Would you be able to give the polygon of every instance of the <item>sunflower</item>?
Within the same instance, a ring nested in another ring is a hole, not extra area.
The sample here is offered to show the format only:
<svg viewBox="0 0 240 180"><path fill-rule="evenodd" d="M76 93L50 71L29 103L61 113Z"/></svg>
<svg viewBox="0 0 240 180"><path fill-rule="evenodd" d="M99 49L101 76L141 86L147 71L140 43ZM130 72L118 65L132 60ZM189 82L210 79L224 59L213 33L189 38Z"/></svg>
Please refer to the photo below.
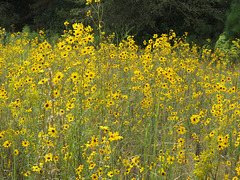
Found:
<svg viewBox="0 0 240 180"><path fill-rule="evenodd" d="M30 145L29 141L24 140L23 142L22 140L22 146L26 147Z"/></svg>
<svg viewBox="0 0 240 180"><path fill-rule="evenodd" d="M11 146L11 143L8 141L6 141L2 144L4 145L2 146L7 148Z"/></svg>
<svg viewBox="0 0 240 180"><path fill-rule="evenodd" d="M48 129L48 134L52 137L57 137L57 132L55 128L51 127Z"/></svg>

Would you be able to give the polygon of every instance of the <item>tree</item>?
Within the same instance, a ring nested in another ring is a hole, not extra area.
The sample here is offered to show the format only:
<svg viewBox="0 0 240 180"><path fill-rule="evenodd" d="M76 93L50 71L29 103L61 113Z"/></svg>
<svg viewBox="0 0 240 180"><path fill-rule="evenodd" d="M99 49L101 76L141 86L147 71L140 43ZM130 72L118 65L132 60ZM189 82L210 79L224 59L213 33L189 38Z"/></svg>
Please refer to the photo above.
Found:
<svg viewBox="0 0 240 180"><path fill-rule="evenodd" d="M9 31L10 31L14 30L13 27L17 28L15 30L17 31L21 31L22 28L27 24L31 24L32 22L32 20L30 16L29 15L30 11L29 6L28 6L31 0L21 0L15 1L13 0L3 1L4 0L0 1L0 26L4 27Z"/></svg>
<svg viewBox="0 0 240 180"><path fill-rule="evenodd" d="M60 0L62 1L56 0L35 0L30 6L33 18L34 25L33 29L43 29L48 30L54 32L62 33L62 31L64 28L64 22L69 19L71 9L74 8L74 4L71 1L67 0Z"/></svg>
<svg viewBox="0 0 240 180"><path fill-rule="evenodd" d="M240 6L240 1L236 0L233 0L231 4L231 8L229 12L228 11L227 15L228 13L227 18L225 25L225 34L228 40L229 39L240 38Z"/></svg>
<svg viewBox="0 0 240 180"><path fill-rule="evenodd" d="M195 36L195 39L199 41L199 43L207 38L217 39L218 35L223 31L224 27L224 23L226 18L225 13L229 6L229 2L222 0L160 0L109 0L103 2L104 10L104 21L106 25L106 29L109 29L110 32L116 30L120 29L124 29L124 27L134 27L132 33L136 35L140 41L148 36L151 37L153 33L165 33L172 29L178 34L182 34L186 31Z"/></svg>
<svg viewBox="0 0 240 180"><path fill-rule="evenodd" d="M233 26L234 23L239 20L240 15L236 12L239 7L239 0L233 0L232 9L230 12L226 21L226 11L230 8L230 0L101 0L101 6L103 9L103 14L102 23L104 31L108 34L115 32L120 36L120 39L125 37L125 34L134 35L137 42L139 45L145 39L151 38L154 33L160 34L163 33L168 33L172 29L179 35L184 34L184 32L188 32L191 39L201 45L205 43L205 39L210 38L214 40L224 31L225 20L226 22L226 30L231 34L237 33L239 29L239 26ZM21 30L25 25L29 25L32 30L44 29L49 31L61 33L64 28L63 23L67 20L71 22L83 22L87 24L93 25L90 18L86 16L87 12L91 10L91 6L86 6L86 0L8 0L6 1L0 0L0 25L9 27L10 31L10 25L14 23L17 28L16 30ZM96 13L92 12L92 17L96 19ZM95 4L94 0L91 1Z"/></svg>

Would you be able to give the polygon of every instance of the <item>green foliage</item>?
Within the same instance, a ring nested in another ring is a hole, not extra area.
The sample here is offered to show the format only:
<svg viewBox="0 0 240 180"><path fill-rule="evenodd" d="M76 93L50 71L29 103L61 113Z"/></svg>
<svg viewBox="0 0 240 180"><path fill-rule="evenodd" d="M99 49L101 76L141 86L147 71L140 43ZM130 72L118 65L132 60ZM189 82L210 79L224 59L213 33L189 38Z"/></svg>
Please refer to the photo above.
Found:
<svg viewBox="0 0 240 180"><path fill-rule="evenodd" d="M225 31L224 33L220 35L218 40L217 41L215 45L215 50L218 51L219 51L225 54L228 54L230 58L228 61L230 62L228 63L233 63L235 64L240 62L240 56L239 47L240 49L239 43L240 45L238 38L236 41L232 41L227 37Z"/></svg>
<svg viewBox="0 0 240 180"><path fill-rule="evenodd" d="M91 24L90 18L86 17L87 12L89 9L90 8L86 7L86 1L84 0L67 0L70 2L74 4L73 8L71 8L70 13L71 19L68 20L73 23L76 22L83 22Z"/></svg>
<svg viewBox="0 0 240 180"><path fill-rule="evenodd" d="M232 63L238 63L240 59L239 46L239 41L240 40L236 39L240 37L240 10L239 12L240 6L240 2L236 0L232 0L234 1L231 1L231 5L230 8L227 13L227 19L226 19L224 32L220 35L215 45L215 50L219 50L225 54L229 54L230 59L229 62Z"/></svg>
<svg viewBox="0 0 240 180"><path fill-rule="evenodd" d="M220 35L218 40L217 41L215 45L215 49L218 49L224 51L228 51L230 48L230 40L227 39L225 33L224 33Z"/></svg>
<svg viewBox="0 0 240 180"><path fill-rule="evenodd" d="M13 5L7 2L0 2L0 26L6 28L7 28L8 31L12 30L11 29L11 25L16 23L19 19L19 15L15 13L13 9L14 7Z"/></svg>
<svg viewBox="0 0 240 180"><path fill-rule="evenodd" d="M12 0L7 0L9 1L0 2L0 26L5 27L7 31L12 31L10 32L17 31L21 31L24 26L27 25L32 25L32 13L30 9L30 5L32 2L32 0L20 0L16 1Z"/></svg>
<svg viewBox="0 0 240 180"><path fill-rule="evenodd" d="M225 29L227 38L230 39L239 38L240 36L240 10L239 12L240 6L240 2L235 0L233 0L231 6L231 10L228 14L226 22L226 27Z"/></svg>
<svg viewBox="0 0 240 180"><path fill-rule="evenodd" d="M141 44L144 39L150 39L154 33L158 34L167 33L172 29L179 35L188 32L190 38L199 45L205 44L205 39L210 38L214 42L223 31L226 18L226 12L230 7L231 1L217 0L197 0L193 1L171 0L154 0L150 1L140 0L130 0L126 1L112 0L106 1L102 0L100 4L101 22L102 30L109 34L115 32L116 42L122 40L126 34L134 35L137 44ZM13 23L16 31L21 31L26 24L33 30L37 31L42 29L49 34L61 34L64 29L63 23L68 20L70 23L81 22L86 25L90 25L98 31L97 27L99 22L93 22L92 19L98 19L99 14L94 10L94 6L87 6L85 0L25 0L1 2L0 11L0 25L6 27L8 31L13 31ZM226 24L229 34L238 32L239 26L231 26L239 18L237 10L240 2L234 1L236 5L232 4L232 9L236 9L228 16L228 20ZM91 16L86 15L89 10L91 10ZM96 4L94 0L91 4Z"/></svg>
<svg viewBox="0 0 240 180"><path fill-rule="evenodd" d="M23 39L28 39L29 41L29 42L34 39L37 38L39 38L39 34L34 31L31 31L29 26L24 26L22 30L22 32L18 32L13 34L9 33L6 33L6 36L4 40L4 44L8 44L15 41Z"/></svg>
<svg viewBox="0 0 240 180"><path fill-rule="evenodd" d="M38 39L38 42L42 42L46 40L52 45L57 43L59 39L60 35L56 33L50 33L46 35L42 30L43 35L35 31L32 31L30 27L28 26L24 26L21 32L18 32L13 34L3 31L1 31L1 37L0 42L5 45L18 40L27 39L29 43Z"/></svg>
<svg viewBox="0 0 240 180"><path fill-rule="evenodd" d="M67 20L69 19L70 11L73 7L73 3L70 2L66 0L61 1L53 0L35 0L33 4L31 6L31 10L33 13L33 23L34 21L33 29L45 29L46 32L51 33L62 33L62 32L64 28L63 23Z"/></svg>
<svg viewBox="0 0 240 180"><path fill-rule="evenodd" d="M55 44L59 41L60 35L56 33L53 33L49 35L48 34L46 38L49 43L54 45Z"/></svg>
<svg viewBox="0 0 240 180"><path fill-rule="evenodd" d="M109 1L105 1L103 5L104 7L104 16L103 21L105 22L107 31L111 31L110 32L125 28L125 26L134 27L132 33L136 35L136 40L138 43L147 38L152 36L155 32L159 34L169 32L171 28L178 34L184 34L184 32L189 32L189 34L193 34L195 37L194 41L201 45L205 39L210 38L216 41L219 35L223 30L225 19L225 13L228 7L229 7L229 3L227 2L216 0L204 0L190 1L184 2L175 0L171 1L159 1L155 0L150 2L141 0L130 0L125 2L114 0Z"/></svg>

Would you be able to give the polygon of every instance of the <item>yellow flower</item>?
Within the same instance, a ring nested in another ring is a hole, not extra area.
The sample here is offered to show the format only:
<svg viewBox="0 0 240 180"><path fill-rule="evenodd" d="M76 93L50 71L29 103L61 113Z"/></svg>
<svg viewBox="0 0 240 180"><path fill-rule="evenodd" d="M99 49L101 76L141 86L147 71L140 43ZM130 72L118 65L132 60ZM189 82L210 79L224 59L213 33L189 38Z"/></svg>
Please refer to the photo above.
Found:
<svg viewBox="0 0 240 180"><path fill-rule="evenodd" d="M99 177L95 174L92 174L91 176L92 180L97 180L98 178Z"/></svg>
<svg viewBox="0 0 240 180"><path fill-rule="evenodd" d="M225 148L224 147L222 144L221 145L220 143L217 147L217 148L219 151Z"/></svg>
<svg viewBox="0 0 240 180"><path fill-rule="evenodd" d="M49 153L48 154L44 156L45 160L45 162L52 161L52 155L53 154Z"/></svg>
<svg viewBox="0 0 240 180"><path fill-rule="evenodd" d="M55 128L51 127L48 129L48 134L52 137L57 137L57 132Z"/></svg>
<svg viewBox="0 0 240 180"><path fill-rule="evenodd" d="M51 109L52 107L51 103L52 102L48 101L44 104L44 109L47 110Z"/></svg>
<svg viewBox="0 0 240 180"><path fill-rule="evenodd" d="M54 90L54 97L59 97L60 96L60 92L58 90Z"/></svg>
<svg viewBox="0 0 240 180"><path fill-rule="evenodd" d="M162 167L161 170L161 176L165 176L166 174L166 173L163 169Z"/></svg>
<svg viewBox="0 0 240 180"><path fill-rule="evenodd" d="M129 169L125 169L127 170L123 173L126 175L128 175L130 173L131 169L132 168L127 168Z"/></svg>
<svg viewBox="0 0 240 180"><path fill-rule="evenodd" d="M237 147L239 146L239 142L237 140L234 145Z"/></svg>
<svg viewBox="0 0 240 180"><path fill-rule="evenodd" d="M3 135L1 133L0 136L0 140L3 139Z"/></svg>
<svg viewBox="0 0 240 180"><path fill-rule="evenodd" d="M66 105L66 110L69 111L75 107L74 103L68 102Z"/></svg>
<svg viewBox="0 0 240 180"><path fill-rule="evenodd" d="M64 58L68 56L69 52L67 51L62 51L61 53L61 57Z"/></svg>
<svg viewBox="0 0 240 180"><path fill-rule="evenodd" d="M57 156L55 156L53 160L56 162L58 161L59 157Z"/></svg>
<svg viewBox="0 0 240 180"><path fill-rule="evenodd" d="M66 123L63 127L63 129L67 130L69 127L68 123L67 125Z"/></svg>
<svg viewBox="0 0 240 180"><path fill-rule="evenodd" d="M107 133L109 129L109 127L107 126L100 126L100 129L102 129L104 133Z"/></svg>
<svg viewBox="0 0 240 180"><path fill-rule="evenodd" d="M74 121L74 117L70 114L66 117L68 117L68 121L70 122Z"/></svg>
<svg viewBox="0 0 240 180"><path fill-rule="evenodd" d="M109 139L110 141L123 139L123 138L121 135L120 137L118 132L112 133L113 132L109 132Z"/></svg>
<svg viewBox="0 0 240 180"><path fill-rule="evenodd" d="M38 166L33 166L32 169L32 171L37 172L38 172L42 169Z"/></svg>
<svg viewBox="0 0 240 180"><path fill-rule="evenodd" d="M210 39L206 39L207 42L210 42L212 40Z"/></svg>
<svg viewBox="0 0 240 180"><path fill-rule="evenodd" d="M29 141L24 140L23 142L22 140L22 146L26 147L30 145Z"/></svg>
<svg viewBox="0 0 240 180"><path fill-rule="evenodd" d="M61 108L59 112L62 114L65 114L65 111L62 109Z"/></svg>
<svg viewBox="0 0 240 180"><path fill-rule="evenodd" d="M86 0L86 5L88 5L92 3L92 0Z"/></svg>
<svg viewBox="0 0 240 180"><path fill-rule="evenodd" d="M113 171L110 171L106 174L111 178L113 175Z"/></svg>
<svg viewBox="0 0 240 180"><path fill-rule="evenodd" d="M43 79L38 82L38 84L42 84L41 85L48 81L48 79L46 78Z"/></svg>
<svg viewBox="0 0 240 180"><path fill-rule="evenodd" d="M99 143L98 142L98 138L94 137L96 136L94 134L92 137L91 145L92 147L96 147Z"/></svg>
<svg viewBox="0 0 240 180"><path fill-rule="evenodd" d="M180 164L182 164L182 159L178 159L177 162Z"/></svg>
<svg viewBox="0 0 240 180"><path fill-rule="evenodd" d="M168 156L167 160L168 164L173 164L174 160L175 160L174 156Z"/></svg>
<svg viewBox="0 0 240 180"><path fill-rule="evenodd" d="M62 72L58 72L54 77L54 79L57 79L58 81L63 80L61 79L65 76L64 75Z"/></svg>
<svg viewBox="0 0 240 180"><path fill-rule="evenodd" d="M30 171L26 171L28 172L24 173L24 177L25 175L26 177L30 175L32 173Z"/></svg>
<svg viewBox="0 0 240 180"><path fill-rule="evenodd" d="M88 18L91 14L91 10L88 10L87 15Z"/></svg>
<svg viewBox="0 0 240 180"><path fill-rule="evenodd" d="M89 167L89 169L93 169L94 168L96 164L92 162Z"/></svg>
<svg viewBox="0 0 240 180"><path fill-rule="evenodd" d="M2 144L4 145L2 146L7 148L11 146L11 143L8 141L6 141Z"/></svg>
<svg viewBox="0 0 240 180"><path fill-rule="evenodd" d="M16 148L14 151L14 155L18 155L19 153L19 152Z"/></svg>
<svg viewBox="0 0 240 180"><path fill-rule="evenodd" d="M63 23L65 24L63 25L68 26L69 24L69 22L67 21Z"/></svg>
<svg viewBox="0 0 240 180"><path fill-rule="evenodd" d="M71 79L74 81L78 79L79 78L79 74L77 72L73 72L71 75Z"/></svg>
<svg viewBox="0 0 240 180"><path fill-rule="evenodd" d="M227 161L226 164L229 166L231 166L231 161Z"/></svg>
<svg viewBox="0 0 240 180"><path fill-rule="evenodd" d="M119 175L120 171L121 170L115 169L114 170L115 175Z"/></svg>
<svg viewBox="0 0 240 180"><path fill-rule="evenodd" d="M82 171L84 166L82 165L81 165L75 170L76 174L78 174L79 175Z"/></svg>
<svg viewBox="0 0 240 180"><path fill-rule="evenodd" d="M157 38L158 36L158 34L154 34L153 37L153 38Z"/></svg>
<svg viewBox="0 0 240 180"><path fill-rule="evenodd" d="M196 124L200 121L199 116L200 115L191 115L193 116L189 119L191 119L191 123L195 125Z"/></svg>
<svg viewBox="0 0 240 180"><path fill-rule="evenodd" d="M178 141L179 145L182 147L184 145L185 141L183 138L179 138Z"/></svg>

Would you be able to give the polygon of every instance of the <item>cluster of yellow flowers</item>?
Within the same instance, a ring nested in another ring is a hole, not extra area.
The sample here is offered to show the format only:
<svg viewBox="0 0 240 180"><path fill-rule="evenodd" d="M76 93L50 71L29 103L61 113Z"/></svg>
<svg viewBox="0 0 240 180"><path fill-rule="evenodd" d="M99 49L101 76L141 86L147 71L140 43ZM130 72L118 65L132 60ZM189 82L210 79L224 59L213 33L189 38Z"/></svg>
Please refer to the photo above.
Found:
<svg viewBox="0 0 240 180"><path fill-rule="evenodd" d="M114 35L104 37L102 33L100 42L97 46L94 42L93 29L80 23L76 23L71 26L66 22L66 29L55 45L45 41L43 30L38 38L32 39L26 34L17 33L12 35L12 40L6 44L0 43L0 114L1 118L0 137L1 170L0 178L21 179L26 175L33 179L115 179L173 179L179 177L187 179L195 178L236 179L240 176L239 150L240 129L240 94L239 87L240 81L239 66L228 64L228 55L191 45L186 40L186 34L179 39L173 31L168 34L154 35L152 39L144 42L146 48L141 48L135 44L134 37L130 36L117 45L113 43ZM92 0L88 0L86 4L91 4Z"/></svg>

